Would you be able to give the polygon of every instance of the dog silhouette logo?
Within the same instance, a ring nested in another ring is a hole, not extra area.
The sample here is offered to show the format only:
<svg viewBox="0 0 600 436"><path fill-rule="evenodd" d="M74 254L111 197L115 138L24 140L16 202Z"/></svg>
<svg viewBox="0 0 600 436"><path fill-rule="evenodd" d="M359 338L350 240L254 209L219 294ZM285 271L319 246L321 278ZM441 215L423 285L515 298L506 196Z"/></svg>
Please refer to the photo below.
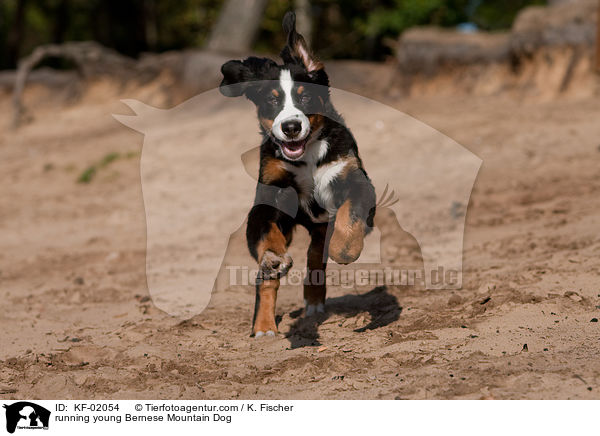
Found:
<svg viewBox="0 0 600 436"><path fill-rule="evenodd" d="M6 416L6 428L9 433L14 433L16 429L48 429L51 412L45 408L34 403L22 401L23 402L17 402L10 405L4 405Z"/></svg>
<svg viewBox="0 0 600 436"><path fill-rule="evenodd" d="M240 99L224 101L219 89L212 89L168 109L160 109L135 100L121 100L134 114L112 114L117 121L144 135L140 166L142 190L146 220L146 274L149 291L156 307L172 315L186 319L201 313L209 304L212 294L235 284L231 282L232 264L242 275L256 267L243 241L245 226L244 221L259 190L258 200L294 217L303 201L292 189L257 183L260 157L260 138L256 130L256 114L251 102ZM424 284L427 289L461 289L462 282L463 244L466 213L470 197L482 160L458 143L437 130L390 106L340 89L330 88L332 98L350 126L360 148L360 154L376 192L377 216L395 222L392 233L405 232L418 244L422 258ZM385 242L393 237L376 224L365 239L361 256L353 263L380 268ZM404 268L402 258L391 266L396 270Z"/></svg>

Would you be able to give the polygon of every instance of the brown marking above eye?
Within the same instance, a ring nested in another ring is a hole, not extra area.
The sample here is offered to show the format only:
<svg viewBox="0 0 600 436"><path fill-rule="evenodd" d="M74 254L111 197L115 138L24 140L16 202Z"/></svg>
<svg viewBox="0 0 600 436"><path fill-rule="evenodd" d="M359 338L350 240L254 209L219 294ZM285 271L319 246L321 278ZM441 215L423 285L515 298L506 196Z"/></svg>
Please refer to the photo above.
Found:
<svg viewBox="0 0 600 436"><path fill-rule="evenodd" d="M275 89L274 88L271 92L273 96L278 97L279 97L279 92Z"/></svg>
<svg viewBox="0 0 600 436"><path fill-rule="evenodd" d="M297 94L299 94L299 95L304 91L304 87L303 86L299 86L297 90Z"/></svg>

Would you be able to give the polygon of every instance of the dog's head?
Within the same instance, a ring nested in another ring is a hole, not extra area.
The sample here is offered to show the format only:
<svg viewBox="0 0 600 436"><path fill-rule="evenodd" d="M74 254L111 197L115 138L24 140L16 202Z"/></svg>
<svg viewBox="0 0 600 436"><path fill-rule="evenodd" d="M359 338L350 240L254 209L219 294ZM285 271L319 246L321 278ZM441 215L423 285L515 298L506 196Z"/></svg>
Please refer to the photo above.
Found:
<svg viewBox="0 0 600 436"><path fill-rule="evenodd" d="M294 12L288 12L283 19L283 27L288 36L286 45L280 55L284 62L282 66L267 58L250 57L242 61L236 60L229 61L222 66L221 70L224 77L219 89L225 96L234 97L244 95L256 105L261 126L264 132L270 136L279 147L284 158L292 161L299 160L304 156L307 146L316 135L322 126L329 99L329 80L322 63L315 59L308 47L302 35L296 32L295 23L296 18Z"/></svg>

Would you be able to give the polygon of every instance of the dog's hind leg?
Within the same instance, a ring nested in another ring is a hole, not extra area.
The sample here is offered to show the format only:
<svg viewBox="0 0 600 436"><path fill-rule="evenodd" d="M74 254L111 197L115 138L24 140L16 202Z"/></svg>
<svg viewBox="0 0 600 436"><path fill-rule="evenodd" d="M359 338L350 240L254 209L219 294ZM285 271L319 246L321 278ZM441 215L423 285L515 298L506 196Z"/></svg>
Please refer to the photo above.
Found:
<svg viewBox="0 0 600 436"><path fill-rule="evenodd" d="M326 293L326 275L325 275L327 259L327 246L326 242L327 224L319 224L310 230L311 240L307 254L307 273L304 284L305 316L311 316L318 313L323 313Z"/></svg>

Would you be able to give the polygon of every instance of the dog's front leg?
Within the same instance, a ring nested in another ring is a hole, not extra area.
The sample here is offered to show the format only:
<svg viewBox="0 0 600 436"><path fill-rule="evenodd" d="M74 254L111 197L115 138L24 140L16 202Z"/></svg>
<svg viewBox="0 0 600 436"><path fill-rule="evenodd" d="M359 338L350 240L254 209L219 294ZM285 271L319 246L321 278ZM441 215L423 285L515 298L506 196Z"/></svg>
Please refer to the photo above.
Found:
<svg viewBox="0 0 600 436"><path fill-rule="evenodd" d="M275 312L277 293L279 286L279 278L287 274L292 265L292 259L286 251L290 243L294 224L291 218L271 206L263 205L257 205L251 211L248 218L247 239L250 252L260 265L256 283L256 301L253 324L253 334L257 337L265 335L274 335L277 331L275 319Z"/></svg>
<svg viewBox="0 0 600 436"><path fill-rule="evenodd" d="M373 218L375 213L376 197L374 188L363 169L357 168L347 174L332 187L334 197L339 205L333 223L328 232L330 236L329 245L329 255L337 264L349 264L358 259L362 251L365 237L370 231L373 225Z"/></svg>

